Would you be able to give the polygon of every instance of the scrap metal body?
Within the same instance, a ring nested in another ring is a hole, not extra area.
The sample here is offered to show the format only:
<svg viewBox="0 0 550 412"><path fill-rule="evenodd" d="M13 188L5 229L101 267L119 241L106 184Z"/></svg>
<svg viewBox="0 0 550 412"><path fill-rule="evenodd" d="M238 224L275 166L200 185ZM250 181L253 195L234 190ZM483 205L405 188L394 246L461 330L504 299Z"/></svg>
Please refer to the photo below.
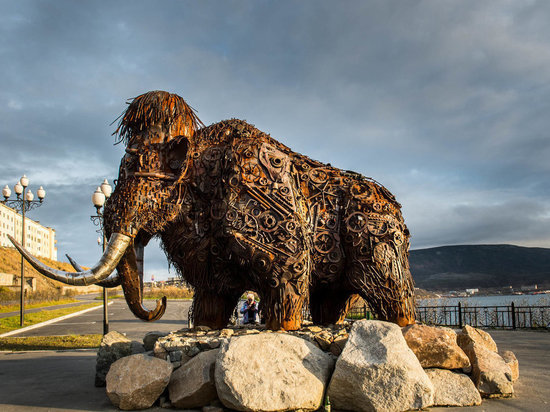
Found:
<svg viewBox="0 0 550 412"><path fill-rule="evenodd" d="M167 143L153 138L130 142L120 168L119 182L106 208L108 226L114 231L136 236L143 245L153 236L160 236L168 259L195 290L193 313L195 323L220 328L226 325L233 309L244 290L258 291L269 329L297 329L301 326L303 306L309 303L314 322L325 324L341 322L356 294L361 295L380 318L404 324L414 322L413 284L408 268L408 233L400 212L400 206L386 189L372 180L352 172L345 172L297 153L244 121L232 119L201 128L192 137L180 136ZM126 299L141 299L136 292Z"/></svg>

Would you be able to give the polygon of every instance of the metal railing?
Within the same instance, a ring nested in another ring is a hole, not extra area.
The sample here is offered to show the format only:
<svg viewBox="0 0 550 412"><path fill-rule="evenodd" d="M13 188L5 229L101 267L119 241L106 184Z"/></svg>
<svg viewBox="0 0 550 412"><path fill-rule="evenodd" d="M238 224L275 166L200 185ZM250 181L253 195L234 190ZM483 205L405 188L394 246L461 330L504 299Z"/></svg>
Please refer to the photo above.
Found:
<svg viewBox="0 0 550 412"><path fill-rule="evenodd" d="M434 306L417 306L417 322L432 325L453 327L460 328L467 324L473 327L505 329L550 329L550 306L518 306L513 303L507 306L466 306L460 303L456 305ZM348 313L346 318L351 320L362 319L374 319L375 317L369 310L367 305L353 307Z"/></svg>
<svg viewBox="0 0 550 412"><path fill-rule="evenodd" d="M429 306L417 307L417 321L431 325L457 327L459 328L466 324L473 327L490 328L510 329L527 328L533 329L550 328L550 306L517 306L513 303L507 306L466 306L459 303L454 306Z"/></svg>
<svg viewBox="0 0 550 412"><path fill-rule="evenodd" d="M370 311L367 305L362 305L360 306L353 306L349 311L346 316L346 319L352 320L363 319L374 319L374 316Z"/></svg>

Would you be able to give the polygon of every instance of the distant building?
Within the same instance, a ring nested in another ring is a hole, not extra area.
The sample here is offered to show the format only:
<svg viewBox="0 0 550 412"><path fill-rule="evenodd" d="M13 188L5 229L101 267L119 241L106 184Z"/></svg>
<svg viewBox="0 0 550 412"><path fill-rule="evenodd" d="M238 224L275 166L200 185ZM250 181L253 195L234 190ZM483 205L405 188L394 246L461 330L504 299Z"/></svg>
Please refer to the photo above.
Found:
<svg viewBox="0 0 550 412"><path fill-rule="evenodd" d="M538 289L538 285L536 283L535 285L531 285L521 286L520 290L521 289L523 291L527 291L536 290Z"/></svg>
<svg viewBox="0 0 550 412"><path fill-rule="evenodd" d="M15 291L20 290L20 284L21 278L17 275L4 273L0 273L0 286L9 288ZM37 280L34 276L26 275L25 278L25 288L24 288L26 292L31 291L33 292L37 290Z"/></svg>
<svg viewBox="0 0 550 412"><path fill-rule="evenodd" d="M53 228L42 226L39 222L31 220L26 215L25 220L26 227L25 230L25 246L34 256L57 260L56 233ZM21 224L22 216L15 210L0 203L0 246L7 247L13 247L7 236L11 234L17 241L21 242Z"/></svg>
<svg viewBox="0 0 550 412"><path fill-rule="evenodd" d="M479 292L479 289L477 288L473 288L471 289L466 289L466 293L472 295Z"/></svg>

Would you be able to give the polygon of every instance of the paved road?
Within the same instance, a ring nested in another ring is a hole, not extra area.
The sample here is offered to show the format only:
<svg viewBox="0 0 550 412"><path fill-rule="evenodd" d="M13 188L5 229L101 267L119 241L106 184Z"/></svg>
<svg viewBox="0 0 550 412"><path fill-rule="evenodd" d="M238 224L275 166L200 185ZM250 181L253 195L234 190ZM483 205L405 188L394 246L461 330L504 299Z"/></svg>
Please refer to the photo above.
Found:
<svg viewBox="0 0 550 412"><path fill-rule="evenodd" d="M184 300L168 300L166 312L162 318L155 322L144 322L136 318L130 311L124 299L114 299L112 304L108 306L109 322L109 331L115 330L126 334L130 339L141 340L147 331L154 331L168 332L187 327L187 314L192 301ZM58 322L28 331L13 335L11 336L42 336L76 334L103 334L103 310L100 306L99 308L77 316ZM154 300L145 300L143 305L149 308L154 308L156 304Z"/></svg>
<svg viewBox="0 0 550 412"><path fill-rule="evenodd" d="M39 312L44 310L45 311L71 307L83 305L88 304L92 302L92 300L81 300L83 301L59 305L55 305L29 309L25 307L25 314ZM20 313L19 310L16 311L0 313L0 318L10 317L15 316L19 316Z"/></svg>

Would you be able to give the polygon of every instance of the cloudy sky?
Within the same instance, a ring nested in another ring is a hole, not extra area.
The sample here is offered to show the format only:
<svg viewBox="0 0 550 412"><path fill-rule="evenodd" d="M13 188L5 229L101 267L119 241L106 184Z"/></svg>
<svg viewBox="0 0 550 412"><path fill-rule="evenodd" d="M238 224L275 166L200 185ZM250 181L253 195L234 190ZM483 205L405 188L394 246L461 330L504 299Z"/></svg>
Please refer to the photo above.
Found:
<svg viewBox="0 0 550 412"><path fill-rule="evenodd" d="M114 145L112 121L122 112L127 99L156 88L180 94L195 108L205 125L233 117L245 119L294 149L316 159L375 178L391 190L402 204L405 219L412 233L412 248L457 244L504 243L550 248L550 2L544 1L230 1L0 1L0 186L13 185L24 172L30 179L33 192L42 184L47 191L46 203L29 216L57 230L59 258L69 253L84 265L92 265L98 257L97 235L89 217L94 211L89 197L103 178L115 179L124 147ZM146 248L145 276L173 276L156 244Z"/></svg>

